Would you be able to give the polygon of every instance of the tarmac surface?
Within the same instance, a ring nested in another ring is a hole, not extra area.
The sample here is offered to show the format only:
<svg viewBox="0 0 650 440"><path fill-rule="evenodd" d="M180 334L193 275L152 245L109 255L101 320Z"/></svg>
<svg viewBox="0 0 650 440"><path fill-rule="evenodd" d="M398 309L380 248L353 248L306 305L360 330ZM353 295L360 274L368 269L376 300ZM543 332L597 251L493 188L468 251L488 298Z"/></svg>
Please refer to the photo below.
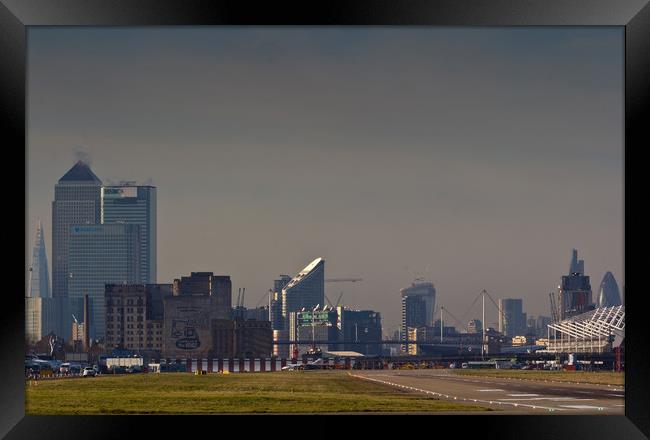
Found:
<svg viewBox="0 0 650 440"><path fill-rule="evenodd" d="M557 382L457 375L451 370L362 370L349 373L353 376L393 386L405 391L425 393L437 398L480 405L500 410L499 413L508 414L624 415L624 387L618 385L581 384ZM485 414L495 414L494 411Z"/></svg>

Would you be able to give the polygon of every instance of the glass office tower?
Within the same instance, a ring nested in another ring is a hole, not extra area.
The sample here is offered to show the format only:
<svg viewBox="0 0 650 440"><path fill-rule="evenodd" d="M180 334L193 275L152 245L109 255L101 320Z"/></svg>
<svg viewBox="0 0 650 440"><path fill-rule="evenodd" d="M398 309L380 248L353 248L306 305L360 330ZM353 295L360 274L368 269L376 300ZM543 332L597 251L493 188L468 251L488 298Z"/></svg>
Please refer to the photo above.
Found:
<svg viewBox="0 0 650 440"><path fill-rule="evenodd" d="M319 305L324 307L324 267L325 261L321 258L315 259L287 284L282 291L282 314L284 322L288 322L289 313L299 311L304 308L310 310Z"/></svg>
<svg viewBox="0 0 650 440"><path fill-rule="evenodd" d="M103 186L101 194L102 203L101 224L112 224L116 223L133 224L140 226L140 248L140 278L142 283L156 283L157 275L156 271L157 265L156 255L157 251L156 186L136 186L128 184L113 186Z"/></svg>
<svg viewBox="0 0 650 440"><path fill-rule="evenodd" d="M608 271L605 275L601 283L598 298L598 307L608 307L621 305L622 303L617 283L612 273Z"/></svg>
<svg viewBox="0 0 650 440"><path fill-rule="evenodd" d="M52 297L68 297L68 281L69 277L68 262L68 245L71 226L88 224L92 225L100 223L101 203L101 180L95 175L87 164L82 161L78 161L58 182L55 186L55 197L52 203Z"/></svg>
<svg viewBox="0 0 650 440"><path fill-rule="evenodd" d="M103 338L105 330L105 303L104 298L105 284L122 284L141 283L139 226L130 224L106 224L101 225L75 226L71 227L69 245L69 269L70 275L68 287L72 313L78 316L82 314L81 307L85 293L89 296L90 317L89 334L91 339Z"/></svg>
<svg viewBox="0 0 650 440"><path fill-rule="evenodd" d="M524 334L526 329L526 315L523 311L523 299L499 299L499 308L502 313L499 313L499 332L508 337L512 337Z"/></svg>
<svg viewBox="0 0 650 440"><path fill-rule="evenodd" d="M47 260L44 241L44 236L42 224L39 219L32 254L32 263L29 269L29 277L27 297L36 298L44 298L51 297L49 283Z"/></svg>

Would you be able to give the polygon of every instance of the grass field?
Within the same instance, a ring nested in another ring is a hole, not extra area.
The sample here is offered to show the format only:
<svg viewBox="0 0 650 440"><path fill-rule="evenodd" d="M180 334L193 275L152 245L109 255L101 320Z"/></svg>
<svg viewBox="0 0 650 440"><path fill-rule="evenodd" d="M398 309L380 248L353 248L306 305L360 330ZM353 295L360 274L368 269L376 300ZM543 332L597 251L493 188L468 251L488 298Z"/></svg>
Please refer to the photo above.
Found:
<svg viewBox="0 0 650 440"><path fill-rule="evenodd" d="M563 371L546 371L524 370L454 370L458 375L482 376L512 378L539 380L549 380L567 382L575 382L595 384L624 385L624 373L609 372Z"/></svg>
<svg viewBox="0 0 650 440"><path fill-rule="evenodd" d="M36 385L26 384L26 415L64 414L203 414L226 413L304 413L327 412L428 412L451 411L482 411L491 409L478 406L458 404L404 391L388 386L351 377L345 371L319 372L297 372L253 373L222 375L216 374L197 376L186 373L140 374L41 381Z"/></svg>

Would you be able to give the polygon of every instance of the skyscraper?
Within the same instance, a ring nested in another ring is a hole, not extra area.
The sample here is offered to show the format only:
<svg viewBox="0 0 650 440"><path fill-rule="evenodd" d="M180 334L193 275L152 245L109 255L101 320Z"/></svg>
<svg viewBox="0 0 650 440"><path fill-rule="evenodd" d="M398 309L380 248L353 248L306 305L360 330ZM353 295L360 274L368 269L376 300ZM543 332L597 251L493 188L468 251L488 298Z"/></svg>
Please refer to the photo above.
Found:
<svg viewBox="0 0 650 440"><path fill-rule="evenodd" d="M598 298L598 307L604 307L617 306L622 304L618 286L614 277L612 273L608 271L605 275L600 285L599 293Z"/></svg>
<svg viewBox="0 0 650 440"><path fill-rule="evenodd" d="M511 337L523 334L526 329L526 315L523 311L523 303L522 299L499 299L499 308L501 312L499 315L499 332L508 337Z"/></svg>
<svg viewBox="0 0 650 440"><path fill-rule="evenodd" d="M409 332L409 328L414 328L422 326L432 326L434 321L436 291L432 283L428 282L415 282L410 286L400 290L402 301L402 308L401 337L404 341L408 339ZM408 344L404 343L401 347L401 351L405 353L409 352Z"/></svg>
<svg viewBox="0 0 650 440"><path fill-rule="evenodd" d="M572 274L576 273L579 274L583 274L584 276L584 260L578 260L577 254L577 250L576 249L572 249L572 258L570 266L570 269L569 273Z"/></svg>
<svg viewBox="0 0 650 440"><path fill-rule="evenodd" d="M286 285L282 291L282 314L284 322L288 322L289 313L299 311L303 308L310 310L318 305L324 307L324 270L325 260L322 258L316 258L302 270Z"/></svg>
<svg viewBox="0 0 650 440"><path fill-rule="evenodd" d="M291 281L291 277L287 275L280 275L278 279L274 280L274 285L273 289L270 293L269 304L269 321L271 321L272 329L275 330L281 330L285 329L285 323L282 314L282 291L287 284Z"/></svg>
<svg viewBox="0 0 650 440"><path fill-rule="evenodd" d="M93 225L100 223L101 207L101 180L95 175L87 164L82 161L78 161L58 182L55 186L55 197L52 203L52 297L68 297L68 282L70 274L68 266L68 251L71 226L88 224Z"/></svg>
<svg viewBox="0 0 650 440"><path fill-rule="evenodd" d="M88 294L90 302L90 317L89 334L92 339L103 338L105 333L105 302L104 297L106 284L119 284L140 283L140 257L139 226L131 224L107 224L103 225L71 226L69 236L69 245L68 268L70 275L68 285L71 313L82 314L79 308L83 303L83 296Z"/></svg>
<svg viewBox="0 0 650 440"><path fill-rule="evenodd" d="M156 255L157 249L156 186L135 186L127 183L116 186L104 186L101 191L101 223L106 224L121 223L138 225L140 233L140 268L141 272L140 277L142 283L155 283L157 275L156 271L157 265Z"/></svg>
<svg viewBox="0 0 650 440"><path fill-rule="evenodd" d="M589 276L584 276L584 260L577 260L577 250L573 249L569 275L563 276L559 289L559 301L560 305L559 310L561 320L587 311L592 305L592 293Z"/></svg>
<svg viewBox="0 0 650 440"><path fill-rule="evenodd" d="M41 221L39 220L35 237L32 255L32 263L29 269L29 281L27 297L36 298L44 298L51 297L49 283L49 279L43 229Z"/></svg>
<svg viewBox="0 0 650 440"><path fill-rule="evenodd" d="M402 298L417 296L422 297L425 304L425 322L420 325L432 326L434 321L436 292L434 285L430 282L414 282L411 286L401 289L400 291Z"/></svg>

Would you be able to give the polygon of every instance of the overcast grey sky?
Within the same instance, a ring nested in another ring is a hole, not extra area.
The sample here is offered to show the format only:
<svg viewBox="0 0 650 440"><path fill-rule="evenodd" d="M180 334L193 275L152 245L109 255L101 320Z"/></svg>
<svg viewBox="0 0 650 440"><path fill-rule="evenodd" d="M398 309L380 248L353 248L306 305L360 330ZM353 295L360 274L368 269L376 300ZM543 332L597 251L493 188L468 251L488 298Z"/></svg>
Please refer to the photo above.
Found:
<svg viewBox="0 0 650 440"><path fill-rule="evenodd" d="M343 304L381 311L386 333L396 330L400 317L400 290L418 276L428 277L437 287L438 301L458 317L480 317L479 307L465 314L476 295L484 288L494 297L522 297L528 315L549 315L548 294L568 271L572 247L578 249L595 294L605 271L610 270L623 288L623 28L403 28L399 27L319 28L46 28L28 29L28 240L31 247L38 217L44 220L48 258L51 265L51 205L55 184L83 152L90 160L92 169L101 179L151 181L158 187L158 282L168 282L193 270L231 275L234 291L246 286L248 306L254 306L279 274L295 274L318 255L326 259L326 277L361 277L361 283L326 284L331 299L343 291ZM488 324L496 322L496 311L488 310Z"/></svg>

